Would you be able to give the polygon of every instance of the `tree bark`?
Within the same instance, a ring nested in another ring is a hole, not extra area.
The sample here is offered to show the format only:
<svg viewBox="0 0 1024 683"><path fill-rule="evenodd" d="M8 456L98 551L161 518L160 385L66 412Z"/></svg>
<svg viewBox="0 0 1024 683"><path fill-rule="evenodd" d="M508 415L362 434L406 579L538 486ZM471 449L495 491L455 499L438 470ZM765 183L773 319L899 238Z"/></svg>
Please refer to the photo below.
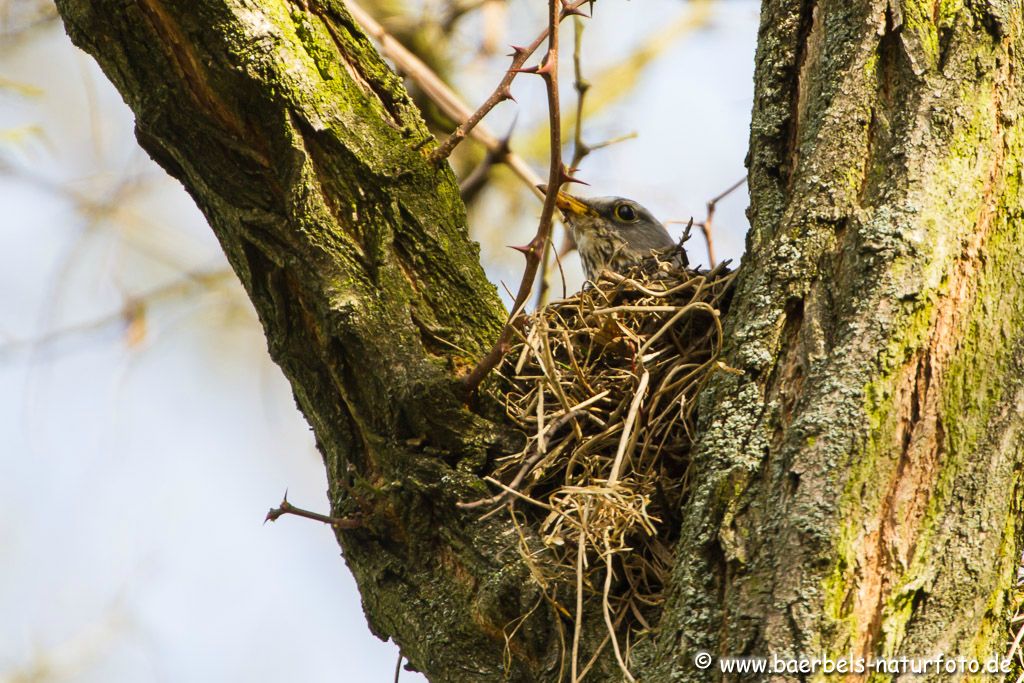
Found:
<svg viewBox="0 0 1024 683"><path fill-rule="evenodd" d="M506 674L504 634L527 613L534 615L511 644L510 678L531 681L558 664L557 638L549 637L550 615L536 607L542 595L518 557L518 538L502 517L484 521L455 510L454 501L490 495L474 472L491 457L516 450L507 428L465 408L455 378L487 351L504 321L505 311L478 263L478 246L469 239L457 184L447 164L438 169L426 161L433 140L400 83L338 1L307 2L69 0L58 5L72 40L95 56L135 113L138 142L173 176L179 179L205 214L259 313L271 354L290 381L299 406L312 426L326 466L333 515L360 515L364 528L336 534L360 588L371 629L381 637L394 637L411 663L437 681L501 680Z"/></svg>
<svg viewBox="0 0 1024 683"><path fill-rule="evenodd" d="M938 654L984 658L1004 653L1010 593L1021 548L1021 429L1024 410L1024 326L1021 98L1024 15L1021 2L966 2L771 0L762 5L750 152L751 228L741 281L729 317L729 363L745 372L742 378L723 378L707 405L698 461L700 484L687 509L670 602L648 659L651 680L707 680L691 663L694 653L920 657Z"/></svg>
<svg viewBox="0 0 1024 683"><path fill-rule="evenodd" d="M686 506L669 602L657 631L634 650L637 678L650 681L718 679L692 663L699 649L722 655L991 655L1003 652L1009 593L1021 548L1021 428L1024 423L1024 327L1021 96L1018 89L1024 51L1022 0L766 0L762 6L750 151L751 230L737 293L727 318L728 361L743 377L722 374L702 403L696 487ZM479 477L490 458L516 449L516 438L488 405L463 406L455 381L494 342L505 313L480 267L451 170L427 163L432 140L402 87L337 0L202 0L57 0L71 39L97 59L135 113L139 143L190 192L207 217L259 313L273 358L283 369L324 453L333 515L360 515L364 528L337 533L375 634L396 639L411 663L434 681L560 680L560 626L518 556L518 538L508 522L459 513L453 502L486 495ZM612 664L592 672L592 681L621 678Z"/></svg>

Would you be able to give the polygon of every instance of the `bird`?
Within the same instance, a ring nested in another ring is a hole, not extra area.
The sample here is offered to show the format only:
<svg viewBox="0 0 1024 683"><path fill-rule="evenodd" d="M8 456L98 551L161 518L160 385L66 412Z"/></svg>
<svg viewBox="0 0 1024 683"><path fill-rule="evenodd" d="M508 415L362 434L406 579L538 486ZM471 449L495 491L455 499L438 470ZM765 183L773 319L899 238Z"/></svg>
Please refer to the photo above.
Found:
<svg viewBox="0 0 1024 683"><path fill-rule="evenodd" d="M651 258L678 246L666 229L648 210L633 200L616 196L581 198L559 190L554 202L561 212L579 252L587 280L595 283L604 269L621 274ZM680 247L681 265L688 265L684 250Z"/></svg>

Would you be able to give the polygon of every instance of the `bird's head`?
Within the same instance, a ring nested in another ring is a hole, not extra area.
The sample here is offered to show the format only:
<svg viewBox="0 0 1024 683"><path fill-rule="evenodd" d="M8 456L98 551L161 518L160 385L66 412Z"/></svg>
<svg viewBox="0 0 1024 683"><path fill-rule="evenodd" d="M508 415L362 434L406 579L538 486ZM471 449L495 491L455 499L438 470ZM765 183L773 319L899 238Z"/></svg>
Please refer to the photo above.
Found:
<svg viewBox="0 0 1024 683"><path fill-rule="evenodd" d="M664 233L664 227L648 210L633 200L615 196L604 197L582 198L560 191L556 197L556 205L561 211L566 221L573 230L584 232L600 228L613 231L629 241L630 236L649 234L660 236Z"/></svg>
<svg viewBox="0 0 1024 683"><path fill-rule="evenodd" d="M583 239L605 235L611 233L633 248L647 253L650 249L662 249L676 245L663 225L651 212L633 200L616 196L581 198L559 190L555 202L578 244ZM543 192L547 187L542 185L538 187Z"/></svg>
<svg viewBox="0 0 1024 683"><path fill-rule="evenodd" d="M625 268L638 264L655 254L677 246L665 227L646 209L634 201L620 197L580 198L559 190L555 198L555 204L560 210L575 242L588 279L593 280L604 269L620 272ZM682 264L686 265L685 255L682 251ZM538 186L543 193L546 187Z"/></svg>

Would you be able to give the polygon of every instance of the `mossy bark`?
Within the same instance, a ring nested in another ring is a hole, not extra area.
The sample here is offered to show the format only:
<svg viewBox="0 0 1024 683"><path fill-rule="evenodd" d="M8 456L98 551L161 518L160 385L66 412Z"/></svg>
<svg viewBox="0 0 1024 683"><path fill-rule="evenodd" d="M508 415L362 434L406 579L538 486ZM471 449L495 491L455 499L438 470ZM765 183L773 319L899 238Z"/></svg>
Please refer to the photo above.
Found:
<svg viewBox="0 0 1024 683"><path fill-rule="evenodd" d="M635 672L642 680L708 680L719 675L693 667L694 653L739 654L991 655L1002 651L1010 585L1021 547L1021 427L1024 422L1024 216L1021 208L1024 9L1017 1L766 0L762 8L750 153L751 230L739 288L728 317L729 361L743 376L723 375L703 402L695 491L686 508L669 604L657 631L634 649ZM338 533L375 633L396 638L411 663L437 681L558 680L562 649L557 622L519 559L516 534L505 521L459 514L453 502L484 494L477 475L488 459L516 447L504 425L462 405L455 380L496 338L505 313L480 267L451 171L425 161L433 143L403 88L336 0L206 0L187 4L156 0L57 0L72 40L95 56L136 114L138 141L188 190L205 213L261 317L272 356L284 371L315 433L326 464L334 514L363 516L365 528ZM591 673L594 681L621 677L611 665Z"/></svg>
<svg viewBox="0 0 1024 683"><path fill-rule="evenodd" d="M327 469L333 514L362 516L365 527L337 533L347 561L358 582L371 628L382 637L394 637L411 663L437 681L539 680L560 666L560 654L549 611L539 608L541 593L518 558L518 537L501 516L486 522L456 510L454 502L491 494L474 473L492 456L515 450L515 434L463 406L456 378L490 348L506 314L478 261L478 246L469 239L457 184L448 166L435 167L426 160L433 140L401 84L339 3L334 1L240 0L170 3L159 0L68 0L58 5L72 40L95 56L135 113L138 141L169 173L180 180L204 212L252 300L266 332L270 353L289 379L299 406L311 423ZM507 645L505 635L518 626L517 636Z"/></svg>
<svg viewBox="0 0 1024 683"><path fill-rule="evenodd" d="M745 375L724 377L705 403L697 492L688 507L671 600L654 644L646 653L652 680L708 680L690 661L700 649L715 655L962 656L982 659L1005 652L1009 597L1021 548L1021 475L1024 404L1024 214L1020 193L1024 148L1021 128L1024 9L1020 2L966 2L771 0L762 5L749 167L752 202L748 252L730 317L728 361ZM776 675L775 680L818 679L820 675Z"/></svg>

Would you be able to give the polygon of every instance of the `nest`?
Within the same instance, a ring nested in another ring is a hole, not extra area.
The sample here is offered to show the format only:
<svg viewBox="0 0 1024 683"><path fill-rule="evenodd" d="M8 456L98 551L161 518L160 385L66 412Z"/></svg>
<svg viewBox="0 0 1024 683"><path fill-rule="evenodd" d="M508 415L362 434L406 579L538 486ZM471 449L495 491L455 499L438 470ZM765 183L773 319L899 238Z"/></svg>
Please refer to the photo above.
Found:
<svg viewBox="0 0 1024 683"><path fill-rule="evenodd" d="M571 297L555 301L532 314L499 371L504 383L502 394L508 414L529 436L524 450L499 460L489 481L502 490L496 497L469 506L507 504L517 525L530 525L545 545L541 552L523 552L557 610L576 624L571 650L574 671L579 660L581 625L588 600L598 601L616 658L628 678L628 643L650 626L661 607L679 528L678 514L689 492L691 447L697 397L715 372L728 369L718 359L722 343L721 311L728 305L734 274L723 265L702 273L669 262L657 261L625 276L607 273L596 284ZM600 652L588 654L591 665Z"/></svg>

